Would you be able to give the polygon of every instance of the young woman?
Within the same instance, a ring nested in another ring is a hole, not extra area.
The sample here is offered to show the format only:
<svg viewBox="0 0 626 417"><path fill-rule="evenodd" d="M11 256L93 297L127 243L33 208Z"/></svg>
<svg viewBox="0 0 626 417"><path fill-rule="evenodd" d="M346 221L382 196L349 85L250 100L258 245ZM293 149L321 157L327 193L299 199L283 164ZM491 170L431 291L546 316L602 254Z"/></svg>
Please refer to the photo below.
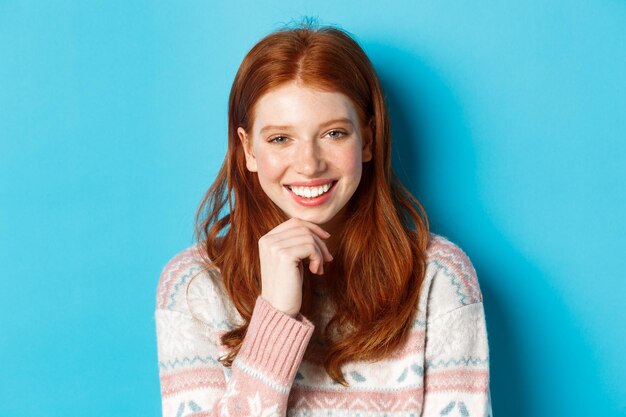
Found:
<svg viewBox="0 0 626 417"><path fill-rule="evenodd" d="M349 35L336 28L301 27L272 33L260 41L245 57L235 77L229 100L228 151L218 176L206 195L198 212L197 244L174 257L163 270L158 288L156 314L159 362L164 416L491 416L487 335L481 294L473 266L460 248L441 236L429 233L424 210L393 174L390 161L391 135L385 99L375 72L365 53Z"/></svg>

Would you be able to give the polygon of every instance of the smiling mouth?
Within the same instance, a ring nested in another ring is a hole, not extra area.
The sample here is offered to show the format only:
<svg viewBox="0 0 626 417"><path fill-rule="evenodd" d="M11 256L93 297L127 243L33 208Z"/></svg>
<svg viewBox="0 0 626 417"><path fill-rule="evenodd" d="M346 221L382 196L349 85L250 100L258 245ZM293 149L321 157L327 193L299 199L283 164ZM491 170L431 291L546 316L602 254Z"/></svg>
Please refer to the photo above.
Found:
<svg viewBox="0 0 626 417"><path fill-rule="evenodd" d="M320 196L328 192L335 185L337 181L333 181L319 186L312 187L296 186L285 186L290 190L299 197L308 198L312 199Z"/></svg>

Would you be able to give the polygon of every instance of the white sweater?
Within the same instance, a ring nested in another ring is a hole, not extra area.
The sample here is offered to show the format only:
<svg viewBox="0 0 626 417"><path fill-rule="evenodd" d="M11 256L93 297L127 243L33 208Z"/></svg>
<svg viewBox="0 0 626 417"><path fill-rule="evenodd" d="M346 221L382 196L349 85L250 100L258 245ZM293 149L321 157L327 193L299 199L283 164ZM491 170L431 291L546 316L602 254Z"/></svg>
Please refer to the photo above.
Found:
<svg viewBox="0 0 626 417"><path fill-rule="evenodd" d="M315 323L300 314L295 319L275 309L260 296L257 300L243 345L231 368L224 368L217 359L226 352L218 337L243 321L225 292L218 272L204 272L195 246L183 251L171 260L164 269L158 286L156 318L163 413L164 417L201 416L253 416L368 417L433 416L492 417L489 390L489 352L482 296L473 266L463 251L445 238L432 234L427 251L427 269L412 330L405 342L387 358L374 362L355 362L344 365L341 369L350 386L345 387L334 382L326 373L322 365L303 360L303 355L314 333L323 329L333 312L325 309Z"/></svg>

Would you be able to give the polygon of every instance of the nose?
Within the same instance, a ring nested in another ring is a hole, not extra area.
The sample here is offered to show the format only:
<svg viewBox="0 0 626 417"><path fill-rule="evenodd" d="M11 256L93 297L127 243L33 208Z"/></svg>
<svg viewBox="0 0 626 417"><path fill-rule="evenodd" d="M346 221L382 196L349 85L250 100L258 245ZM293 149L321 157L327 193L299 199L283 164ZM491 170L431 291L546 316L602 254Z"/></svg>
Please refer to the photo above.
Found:
<svg viewBox="0 0 626 417"><path fill-rule="evenodd" d="M327 166L323 153L316 141L301 141L296 151L295 164L296 171L303 176L314 177L326 170Z"/></svg>

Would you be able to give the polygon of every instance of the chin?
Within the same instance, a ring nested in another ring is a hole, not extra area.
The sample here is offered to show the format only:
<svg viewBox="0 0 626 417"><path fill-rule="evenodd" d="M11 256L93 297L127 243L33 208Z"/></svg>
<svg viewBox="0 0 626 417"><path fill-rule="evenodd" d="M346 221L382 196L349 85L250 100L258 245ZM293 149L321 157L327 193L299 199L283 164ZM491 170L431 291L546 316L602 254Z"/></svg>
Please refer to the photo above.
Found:
<svg viewBox="0 0 626 417"><path fill-rule="evenodd" d="M331 221L329 220L332 220L324 216L316 216L312 215L308 216L300 214L301 215L295 215L290 217L296 217L302 220L304 220L318 225L322 225Z"/></svg>
<svg viewBox="0 0 626 417"><path fill-rule="evenodd" d="M320 214L301 212L296 212L289 214L290 219L294 217L319 225L323 225L332 221L333 218L334 217L326 214Z"/></svg>

